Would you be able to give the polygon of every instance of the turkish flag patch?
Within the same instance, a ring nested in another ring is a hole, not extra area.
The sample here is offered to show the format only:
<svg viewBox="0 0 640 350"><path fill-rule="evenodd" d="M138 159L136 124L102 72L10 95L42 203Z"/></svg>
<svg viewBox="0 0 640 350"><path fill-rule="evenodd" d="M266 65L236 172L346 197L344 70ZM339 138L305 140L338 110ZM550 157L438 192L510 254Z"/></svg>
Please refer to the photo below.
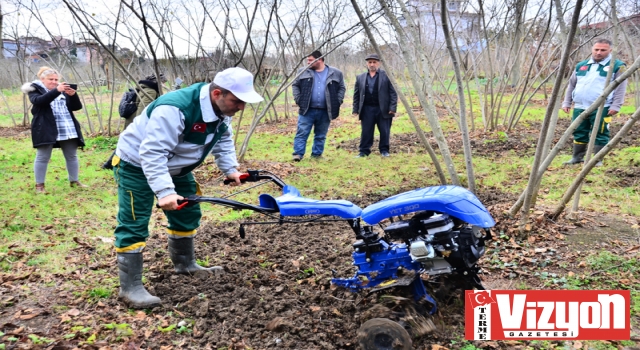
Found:
<svg viewBox="0 0 640 350"><path fill-rule="evenodd" d="M582 66L581 68L580 66L580 71L583 71L588 70L588 66Z"/></svg>
<svg viewBox="0 0 640 350"><path fill-rule="evenodd" d="M191 132L205 133L206 131L206 123L194 123L192 127Z"/></svg>

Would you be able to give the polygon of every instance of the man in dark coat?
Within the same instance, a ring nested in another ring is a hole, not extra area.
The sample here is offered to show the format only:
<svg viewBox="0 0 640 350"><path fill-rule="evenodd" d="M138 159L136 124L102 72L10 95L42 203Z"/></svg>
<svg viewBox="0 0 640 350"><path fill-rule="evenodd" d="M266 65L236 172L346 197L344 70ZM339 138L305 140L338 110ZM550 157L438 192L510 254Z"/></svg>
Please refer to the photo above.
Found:
<svg viewBox="0 0 640 350"><path fill-rule="evenodd" d="M331 121L339 116L340 105L342 104L346 90L342 72L338 69L325 64L323 55L318 51L314 51L307 58L308 67L302 69L301 73L291 86L294 99L299 108L297 131L294 140L293 161L301 161L305 155L307 140L313 128L314 136L311 158L319 158L323 155L326 138Z"/></svg>
<svg viewBox="0 0 640 350"><path fill-rule="evenodd" d="M376 54L370 54L366 59L368 71L357 76L354 90L353 105L353 113L358 114L361 122L361 138L358 157L365 157L369 156L373 142L375 126L377 126L380 135L379 148L381 156L385 157L389 157L389 148L390 130L392 123L392 118L396 115L397 101L397 94L394 88L384 70L380 70L380 57Z"/></svg>

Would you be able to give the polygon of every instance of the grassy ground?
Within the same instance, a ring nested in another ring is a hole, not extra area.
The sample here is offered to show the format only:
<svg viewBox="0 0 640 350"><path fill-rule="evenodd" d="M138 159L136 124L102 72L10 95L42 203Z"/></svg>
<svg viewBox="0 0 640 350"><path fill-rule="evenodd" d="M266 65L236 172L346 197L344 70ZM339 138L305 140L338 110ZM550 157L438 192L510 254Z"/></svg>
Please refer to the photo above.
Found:
<svg viewBox="0 0 640 350"><path fill-rule="evenodd" d="M81 166L81 180L91 186L91 190L79 192L68 187L63 158L59 152L54 152L47 177L48 196L36 196L33 192L33 178L32 165L35 155L27 133L20 137L0 138L0 192L10 194L11 201L0 209L3 219L2 237L10 242L46 235L41 228L54 225L53 229L73 232L78 230L92 235L110 237L114 219L116 200L111 173L98 168L115 146L118 138L101 136L88 137L87 146L79 155ZM387 159L380 159L375 152L371 158L355 158L357 149L345 149L344 143L359 138L359 121L350 115L348 99L343 106L342 116L333 124L328 137L325 155L321 160L306 160L295 165L298 170L288 177L287 181L309 194L323 198L347 198L365 193L394 194L400 189L437 185L438 180L428 155L418 146ZM594 169L581 197L581 206L587 210L616 214L640 215L640 199L636 190L627 187L621 188L612 185L618 179L604 175L607 167ZM479 188L495 188L507 193L519 194L525 186L532 158L507 152L498 157L474 157L474 169ZM253 136L246 159L283 163L290 163L295 121L283 119L261 127ZM560 166L568 156L564 153L553 162L542 183L539 204L545 206L554 206L572 180L577 169ZM638 146L616 151L606 162L611 167L620 167L637 162ZM413 127L401 107L400 117L394 119L392 130L394 135L413 132ZM534 122L541 118L542 108L532 108L522 123ZM464 181L463 155L457 154L454 158L460 176ZM499 142L504 136L499 133L484 135L484 143ZM21 95L4 93L12 103L19 101ZM47 267L56 270L65 267L47 263ZM76 222L75 226L88 222L89 227L75 227L69 220ZM428 130L427 120L420 120L424 128ZM632 112L630 107L624 107L622 113ZM444 119L445 130L452 121ZM238 143L242 142L244 134L241 130ZM29 245L21 242L20 245L27 249Z"/></svg>
<svg viewBox="0 0 640 350"><path fill-rule="evenodd" d="M63 157L59 151L54 152L47 176L47 195L36 195L33 189L33 162L35 154L27 134L0 138L0 192L5 194L5 203L0 208L0 270L8 274L18 274L26 270L43 276L55 274L66 276L64 284L46 278L30 288L55 287L96 301L112 297L117 281L104 273L100 266L111 263L117 200L111 173L99 168L114 148L117 138L88 134L86 148L79 154L81 169L80 180L91 188L78 191L69 187ZM342 116L332 124L323 158L318 160L307 159L295 164L290 162L295 121L284 119L261 126L253 138L243 167L257 165L286 177L286 182L300 188L305 196L326 199L348 198L356 200L364 194L389 196L408 189L439 184L429 156L418 145L394 144L396 135L413 134L413 127L403 109L394 121L392 145L397 152L386 160L375 154L368 158L354 158L358 151L352 146L359 137L359 121L350 114L350 98L343 105ZM587 212L617 216L623 221L640 215L640 201L638 187L621 187L617 185L619 179L607 169L640 166L637 146L618 150L606 160L607 166L593 171L583 189L581 207ZM616 288L631 289L633 297L632 315L640 316L637 273L637 258L610 254L606 248L585 255L583 271L606 271L595 276L578 273L554 276L538 275L536 281L557 288ZM525 188L532 157L513 150L495 154L484 154L473 159L479 192L496 190L511 199ZM543 181L537 211L553 208L579 169L562 167L560 163L569 157L565 152L552 163ZM204 221L236 220L247 214L208 206L205 212ZM511 135L497 132L476 135L480 152L484 146L502 142ZM533 125L540 120L545 106L533 105L523 117L522 123ZM81 261L97 266L88 278L73 280L72 275ZM16 117L23 97L19 92L4 91ZM209 163L198 171L199 178L212 178L218 175L213 165ZM207 196L227 195L229 189L211 186L204 189ZM260 189L240 195L237 199L255 203ZM464 179L463 156L460 152L454 156L459 175ZM78 256L77 251L87 245L93 247L90 257ZM450 346L471 350L478 345L461 341ZM0 126L12 126L12 121L8 114L1 114ZM106 91L98 108L109 110ZM454 121L443 117L444 130L451 130ZM610 349L606 344L595 343L589 348ZM97 114L90 112L89 117L94 125L98 125ZM151 224L156 230L163 218L156 218ZM85 128L88 123L85 115L78 115ZM521 283L522 288L533 287L529 280ZM629 276L624 284L616 277L621 275ZM637 223L629 219L629 225L638 231ZM629 114L634 111L626 106L621 112ZM242 128L238 142L242 142L245 133ZM532 342L526 346L546 348ZM114 116L113 129L117 129L118 121ZM421 123L428 130L428 123L422 118ZM61 311L67 310L69 306L60 305ZM94 104L88 110L96 110ZM563 279L559 284L554 279Z"/></svg>

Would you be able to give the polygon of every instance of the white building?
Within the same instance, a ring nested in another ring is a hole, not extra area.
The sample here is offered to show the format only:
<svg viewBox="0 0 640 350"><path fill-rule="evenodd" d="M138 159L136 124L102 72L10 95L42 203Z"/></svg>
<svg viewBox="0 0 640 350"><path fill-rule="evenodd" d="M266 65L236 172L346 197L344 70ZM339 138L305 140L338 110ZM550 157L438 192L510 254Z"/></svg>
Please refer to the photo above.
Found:
<svg viewBox="0 0 640 350"><path fill-rule="evenodd" d="M467 1L455 1L447 1L447 9L451 24L449 29L460 50L481 50L483 41L481 37L481 16L469 6ZM444 47L445 43L445 39L443 34L441 18L441 3L437 0L411 0L408 4L409 11L412 13L412 17L419 29L420 36L420 40L423 45L434 44L440 47ZM406 19L402 18L400 23L404 26L408 25Z"/></svg>

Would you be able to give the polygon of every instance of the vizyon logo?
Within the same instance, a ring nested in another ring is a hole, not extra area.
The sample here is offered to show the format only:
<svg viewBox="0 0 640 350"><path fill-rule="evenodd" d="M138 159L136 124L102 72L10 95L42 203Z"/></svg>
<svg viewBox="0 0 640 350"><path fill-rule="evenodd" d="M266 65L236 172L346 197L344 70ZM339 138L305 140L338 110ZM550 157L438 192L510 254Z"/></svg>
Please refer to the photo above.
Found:
<svg viewBox="0 0 640 350"><path fill-rule="evenodd" d="M619 290L571 290L547 290L525 291L503 290L466 291L465 310L465 339L470 340L500 340L511 339L518 340L539 339L552 340L561 339L584 340L628 340L630 336L630 292Z"/></svg>

